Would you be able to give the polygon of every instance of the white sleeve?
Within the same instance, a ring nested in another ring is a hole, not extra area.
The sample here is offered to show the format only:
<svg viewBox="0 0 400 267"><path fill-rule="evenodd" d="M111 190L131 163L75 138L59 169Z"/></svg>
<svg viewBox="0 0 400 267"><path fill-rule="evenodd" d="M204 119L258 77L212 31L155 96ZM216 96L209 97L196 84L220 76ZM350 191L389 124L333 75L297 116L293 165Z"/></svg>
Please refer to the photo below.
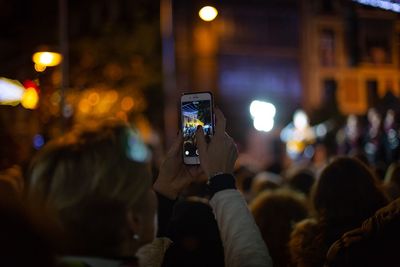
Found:
<svg viewBox="0 0 400 267"><path fill-rule="evenodd" d="M234 189L228 189L217 192L210 201L210 203L217 221L224 249L225 257L225 267L273 267L272 261L267 248L263 240L260 232L251 214L243 197L240 192Z"/></svg>

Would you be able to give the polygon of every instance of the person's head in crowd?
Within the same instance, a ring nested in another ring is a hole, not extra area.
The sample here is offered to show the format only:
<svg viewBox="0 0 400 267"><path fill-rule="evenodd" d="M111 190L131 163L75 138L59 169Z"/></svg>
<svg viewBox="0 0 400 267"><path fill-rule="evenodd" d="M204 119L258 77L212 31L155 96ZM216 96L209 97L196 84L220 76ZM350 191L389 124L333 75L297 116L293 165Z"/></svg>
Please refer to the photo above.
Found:
<svg viewBox="0 0 400 267"><path fill-rule="evenodd" d="M288 177L288 184L291 189L298 191L308 196L310 195L311 189L315 181L314 173L311 170L304 168L297 170Z"/></svg>
<svg viewBox="0 0 400 267"><path fill-rule="evenodd" d="M178 202L174 208L174 213L171 219L169 229L171 236L174 242L167 250L164 258L163 267L167 267L171 266L178 267L184 267L188 266L197 267L207 266L214 267L224 267L224 252L217 223L209 205L193 198L190 198L186 200Z"/></svg>
<svg viewBox="0 0 400 267"><path fill-rule="evenodd" d="M318 217L327 222L348 222L356 226L365 219L374 214L375 211L387 204L387 200L378 184L378 180L365 164L355 158L347 157L338 157L331 162L322 172L315 186L313 193L313 205Z"/></svg>
<svg viewBox="0 0 400 267"><path fill-rule="evenodd" d="M363 163L368 167L371 167L367 156L363 150L359 149L358 150L352 151L349 156L353 157L353 158L357 159Z"/></svg>
<svg viewBox="0 0 400 267"><path fill-rule="evenodd" d="M384 181L384 188L390 199L393 200L399 197L400 197L400 164L398 163L392 163L389 167L386 173Z"/></svg>
<svg viewBox="0 0 400 267"><path fill-rule="evenodd" d="M259 172L254 178L251 185L250 195L250 199L255 197L260 193L265 190L273 190L278 188L283 184L283 180L281 176L270 172Z"/></svg>
<svg viewBox="0 0 400 267"><path fill-rule="evenodd" d="M308 216L308 209L304 195L300 193L287 189L280 189L273 191L266 191L261 193L251 202L249 207L260 230L263 238L270 252L275 267L288 266L290 256L289 258L288 241L294 224L304 219Z"/></svg>
<svg viewBox="0 0 400 267"><path fill-rule="evenodd" d="M332 267L369 267L392 266L399 266L398 248L400 237L400 231L399 227L400 219L400 208L399 210L400 199L396 199L386 206L377 211L373 216L364 221L360 227L344 233L330 248L327 254L327 266Z"/></svg>
<svg viewBox="0 0 400 267"><path fill-rule="evenodd" d="M149 161L150 153L139 137L137 133L121 121L108 120L100 123L90 123L75 129L61 138L52 141L45 146L33 161L30 173L30 195L37 198L55 212L65 232L67 239L67 252L76 255L84 255L108 257L128 257L133 256L136 250L144 244L152 241L155 236L155 223L156 201L154 193L151 189L151 179Z"/></svg>
<svg viewBox="0 0 400 267"><path fill-rule="evenodd" d="M236 178L236 185L237 189L241 191L244 194L249 194L250 192L252 182L256 173L249 168L245 166L241 166L236 169L235 168L234 174Z"/></svg>
<svg viewBox="0 0 400 267"><path fill-rule="evenodd" d="M297 225L292 233L290 243L290 251L292 259L297 266L323 266L327 252L331 244L339 238L344 233L359 226L366 219L371 216L379 209L387 204L387 200L383 190L379 187L377 179L368 167L360 161L354 158L348 157L339 157L335 159L324 168L312 190L312 204L315 214L315 219L305 221Z"/></svg>

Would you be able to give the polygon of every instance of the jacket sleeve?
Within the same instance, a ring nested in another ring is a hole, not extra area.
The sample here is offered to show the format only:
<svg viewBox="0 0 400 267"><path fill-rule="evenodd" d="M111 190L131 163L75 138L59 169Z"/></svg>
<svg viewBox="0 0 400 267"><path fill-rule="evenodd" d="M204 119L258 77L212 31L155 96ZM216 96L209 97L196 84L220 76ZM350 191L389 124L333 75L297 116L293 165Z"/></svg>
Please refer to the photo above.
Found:
<svg viewBox="0 0 400 267"><path fill-rule="evenodd" d="M235 189L224 189L215 193L211 199L210 203L217 221L223 243L225 256L225 266L230 267L269 267L273 266L272 261L267 248L261 236L261 234L252 216L242 195Z"/></svg>

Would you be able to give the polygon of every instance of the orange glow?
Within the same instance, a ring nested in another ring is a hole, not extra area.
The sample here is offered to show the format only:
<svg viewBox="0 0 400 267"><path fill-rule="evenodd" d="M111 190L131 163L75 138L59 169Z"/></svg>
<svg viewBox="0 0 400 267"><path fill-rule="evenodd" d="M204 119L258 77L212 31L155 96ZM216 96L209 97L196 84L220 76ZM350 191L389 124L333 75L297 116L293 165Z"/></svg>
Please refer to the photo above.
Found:
<svg viewBox="0 0 400 267"><path fill-rule="evenodd" d="M100 97L98 93L92 92L94 93L90 93L88 97L88 101L90 105L94 106L98 104L100 99Z"/></svg>
<svg viewBox="0 0 400 267"><path fill-rule="evenodd" d="M134 105L134 101L133 101L132 97L124 97L121 102L121 106L122 110L127 111L131 110L132 109Z"/></svg>
<svg viewBox="0 0 400 267"><path fill-rule="evenodd" d="M37 106L39 99L39 98L38 94L34 88L27 88L23 94L21 101L21 104L24 108L29 109L35 109Z"/></svg>
<svg viewBox="0 0 400 267"><path fill-rule="evenodd" d="M113 103L117 101L119 96L117 92L118 91L112 90L108 92L107 91L106 98L109 102Z"/></svg>
<svg viewBox="0 0 400 267"><path fill-rule="evenodd" d="M61 97L59 93L57 92L56 92L52 94L50 100L52 104L56 106L57 105L60 103L61 99Z"/></svg>
<svg viewBox="0 0 400 267"><path fill-rule="evenodd" d="M117 118L123 120L123 121L127 121L128 120L127 116L128 115L124 112L121 111L117 113L116 116Z"/></svg>
<svg viewBox="0 0 400 267"><path fill-rule="evenodd" d="M38 52L34 54L32 59L35 64L40 65L47 67L49 67L56 66L60 64L62 60L62 55L58 53L50 52Z"/></svg>
<svg viewBox="0 0 400 267"><path fill-rule="evenodd" d="M83 113L88 113L90 109L90 104L88 100L86 99L82 99L79 103L79 110Z"/></svg>
<svg viewBox="0 0 400 267"><path fill-rule="evenodd" d="M46 70L46 66L41 64L35 64L34 67L37 72L42 72Z"/></svg>

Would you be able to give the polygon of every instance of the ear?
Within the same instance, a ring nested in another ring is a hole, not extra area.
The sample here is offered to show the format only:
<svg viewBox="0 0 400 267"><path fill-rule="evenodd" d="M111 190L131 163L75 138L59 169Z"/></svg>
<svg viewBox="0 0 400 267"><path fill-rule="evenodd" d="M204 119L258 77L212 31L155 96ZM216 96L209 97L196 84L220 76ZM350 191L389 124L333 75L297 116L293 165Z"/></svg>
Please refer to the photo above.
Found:
<svg viewBox="0 0 400 267"><path fill-rule="evenodd" d="M128 228L131 232L133 234L141 235L140 234L142 226L142 218L136 213L131 210L130 210L126 212L126 217Z"/></svg>

